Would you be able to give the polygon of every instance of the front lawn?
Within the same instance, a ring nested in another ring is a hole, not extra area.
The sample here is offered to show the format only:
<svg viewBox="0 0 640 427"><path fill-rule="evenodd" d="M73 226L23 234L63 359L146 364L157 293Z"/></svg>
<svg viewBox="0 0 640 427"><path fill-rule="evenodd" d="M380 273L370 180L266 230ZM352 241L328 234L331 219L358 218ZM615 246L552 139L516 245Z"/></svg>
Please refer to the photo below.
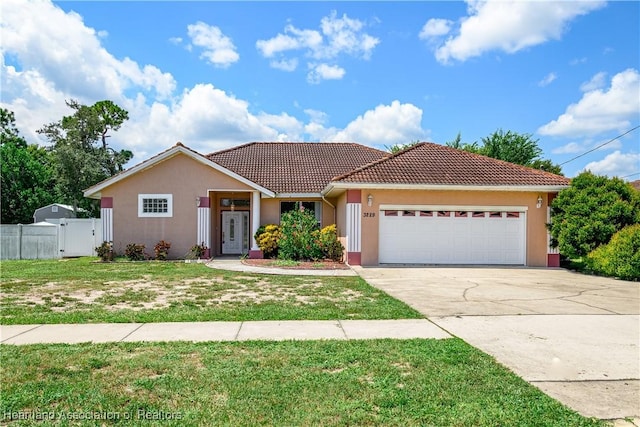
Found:
<svg viewBox="0 0 640 427"><path fill-rule="evenodd" d="M0 324L132 322L142 322L280 320L383 319L408 318L422 318L420 314L403 303L372 287L358 277L292 276L264 275L215 270L201 264L178 262L127 262L105 263L96 262L96 258L35 261L3 261L1 265L0 290Z"/></svg>
<svg viewBox="0 0 640 427"><path fill-rule="evenodd" d="M458 339L442 340L400 340L198 343L125 343L66 345L1 346L0 380L2 387L0 410L4 422L21 417L48 416L66 426L62 417L91 419L80 425L110 425L107 417L122 425L145 426L153 425L172 426L195 425L244 426L264 425L275 426L335 426L358 425L419 426L597 426L603 422L584 418L544 394L497 363L490 357ZM30 419L12 425L43 425Z"/></svg>

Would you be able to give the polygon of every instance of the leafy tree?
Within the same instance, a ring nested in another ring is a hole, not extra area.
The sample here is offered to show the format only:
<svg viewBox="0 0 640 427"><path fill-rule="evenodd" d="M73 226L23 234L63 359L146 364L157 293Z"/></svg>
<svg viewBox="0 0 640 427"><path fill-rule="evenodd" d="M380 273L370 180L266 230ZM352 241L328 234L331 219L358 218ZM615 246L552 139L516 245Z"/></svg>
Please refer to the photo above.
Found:
<svg viewBox="0 0 640 427"><path fill-rule="evenodd" d="M512 163L530 167L561 175L562 175L561 167L552 163L550 159L541 159L542 150L538 144L538 140L532 138L531 134L521 134L510 131L504 132L501 128L487 137L481 139L481 146L477 142L469 143L462 143L460 132L454 140L446 143L447 146L469 152L483 155Z"/></svg>
<svg viewBox="0 0 640 427"><path fill-rule="evenodd" d="M31 223L35 209L54 203L56 195L53 191L53 175L50 154L43 148L34 145L30 145L20 136L15 124L15 118L13 112L5 109L0 109L0 189L2 197L1 204L1 220L2 224L19 223Z"/></svg>
<svg viewBox="0 0 640 427"><path fill-rule="evenodd" d="M133 157L131 151L125 150L117 151L108 146L107 141L109 131L117 131L128 118L128 112L108 100L98 102L91 106L82 105L78 101L70 100L65 103L75 112L71 115L63 117L60 121L45 125L38 132L46 136L52 144L52 152L55 162L55 175L59 191L67 203L72 204L76 210L79 206L87 209L93 215L97 214L98 209L95 202L84 199L83 190L123 170L123 165Z"/></svg>
<svg viewBox="0 0 640 427"><path fill-rule="evenodd" d="M626 226L640 222L640 194L633 189L630 185L621 179L595 175L587 171L572 179L570 187L560 192L551 205L551 222L549 228L552 239L551 245L559 248L562 254L571 258L583 257L600 245L607 243L615 233Z"/></svg>
<svg viewBox="0 0 640 427"><path fill-rule="evenodd" d="M417 140L409 143L403 144L394 144L390 146L385 146L386 150L392 154L395 154L406 149L414 146L420 143L421 142Z"/></svg>

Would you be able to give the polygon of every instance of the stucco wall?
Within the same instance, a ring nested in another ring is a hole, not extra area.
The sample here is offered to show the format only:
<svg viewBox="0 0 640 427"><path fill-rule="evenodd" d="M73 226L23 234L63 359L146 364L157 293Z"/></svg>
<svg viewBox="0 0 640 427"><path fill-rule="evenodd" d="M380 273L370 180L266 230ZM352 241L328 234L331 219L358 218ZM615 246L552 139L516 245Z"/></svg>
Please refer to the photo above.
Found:
<svg viewBox="0 0 640 427"><path fill-rule="evenodd" d="M102 191L102 197L113 197L113 206L114 248L119 253L124 253L127 243L145 243L147 253L153 256L153 248L158 241L163 239L171 243L169 258L182 258L196 242L197 234L197 212L196 197L208 195L208 190L222 190L251 191L250 187L183 154L177 155L116 183ZM138 218L138 194L173 194L173 216L169 218Z"/></svg>
<svg viewBox="0 0 640 427"><path fill-rule="evenodd" d="M363 190L361 195L362 211L363 215L361 219L362 229L362 265L378 265L379 208L381 204L402 205L445 205L468 206L524 206L528 208L526 215L527 219L526 232L527 246L526 261L528 266L546 266L547 260L547 233L546 226L547 198L546 194L531 192L516 192L456 191L429 191L407 190ZM344 208L345 200L341 196L338 210L339 228L344 235L342 224L345 216ZM536 208L537 196L543 196L543 204L540 208ZM367 197L370 193L373 197L372 207L367 206ZM374 213L376 216L364 216L365 213Z"/></svg>

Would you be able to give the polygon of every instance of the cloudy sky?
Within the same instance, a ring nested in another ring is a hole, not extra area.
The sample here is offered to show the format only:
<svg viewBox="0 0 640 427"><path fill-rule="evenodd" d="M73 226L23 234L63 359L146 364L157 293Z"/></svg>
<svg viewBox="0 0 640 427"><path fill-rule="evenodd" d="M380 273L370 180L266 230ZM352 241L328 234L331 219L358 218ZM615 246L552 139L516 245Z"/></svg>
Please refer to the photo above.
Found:
<svg viewBox="0 0 640 427"><path fill-rule="evenodd" d="M1 105L15 112L18 127L28 142L46 144L35 131L43 125L70 113L64 101L72 98L88 105L107 98L129 111L130 120L109 140L113 147L133 150L135 163L181 142L203 154L249 141L352 141L380 148L416 140L446 143L461 133L463 142L479 141L499 128L534 135L547 157L562 165L566 176L574 176L586 168L598 173L640 179L640 128L609 142L640 124L640 2L571 1L361 2L64 2L3 0L0 4L1 28Z"/></svg>

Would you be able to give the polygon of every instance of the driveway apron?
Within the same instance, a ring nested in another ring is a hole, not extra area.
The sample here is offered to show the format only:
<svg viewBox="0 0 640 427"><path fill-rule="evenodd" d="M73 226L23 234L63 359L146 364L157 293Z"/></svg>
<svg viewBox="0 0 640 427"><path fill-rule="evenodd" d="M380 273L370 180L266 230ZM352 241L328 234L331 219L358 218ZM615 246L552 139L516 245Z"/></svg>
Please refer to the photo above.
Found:
<svg viewBox="0 0 640 427"><path fill-rule="evenodd" d="M354 268L368 283L409 304L445 330L487 353L542 391L583 415L603 419L640 418L640 283L578 274L561 269L398 266L394 267L358 267Z"/></svg>

